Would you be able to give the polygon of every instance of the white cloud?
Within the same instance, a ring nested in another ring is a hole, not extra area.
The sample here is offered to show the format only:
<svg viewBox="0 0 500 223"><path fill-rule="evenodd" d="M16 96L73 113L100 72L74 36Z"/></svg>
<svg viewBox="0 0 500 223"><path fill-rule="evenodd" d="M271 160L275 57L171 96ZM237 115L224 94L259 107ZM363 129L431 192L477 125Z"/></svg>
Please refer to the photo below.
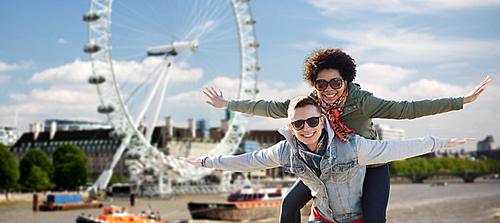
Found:
<svg viewBox="0 0 500 223"><path fill-rule="evenodd" d="M29 99L29 95L25 94L17 93L9 93L8 96L10 98L17 101L25 101Z"/></svg>
<svg viewBox="0 0 500 223"><path fill-rule="evenodd" d="M140 63L133 61L114 61L113 66L115 70L115 74L119 82L129 82L136 83L149 82L153 82L157 80L157 76L162 69L162 64L164 64L165 60L161 58L157 57L148 57ZM202 78L204 73L203 69L197 68L191 68L189 64L182 62L172 64L169 76L169 81L174 82L194 81L198 80Z"/></svg>
<svg viewBox="0 0 500 223"><path fill-rule="evenodd" d="M73 82L74 83L87 83L87 78L93 74L91 61L81 61L77 58L73 63L63 65L58 67L47 69L43 71L35 73L28 81L28 83L45 83L49 82L54 83L54 81L61 83ZM113 66L116 77L119 83L124 82L140 83L144 81L148 82L152 82L156 80L156 76L149 74L155 72L156 75L161 69L160 63L164 61L164 60L160 58L148 57L140 63L133 61L114 61ZM187 63L180 63L172 65L170 76L170 81L174 82L189 81L194 81L200 79L203 75L203 70L198 68L191 68ZM108 67L101 62L98 62L95 67Z"/></svg>
<svg viewBox="0 0 500 223"><path fill-rule="evenodd" d="M68 87L66 88L61 88L57 86L54 86L46 90L42 89L33 89L31 93L31 98L41 102L46 101L44 102L51 103L51 102L58 103L82 103L82 104L95 102L97 98L97 92L93 89L76 89Z"/></svg>
<svg viewBox="0 0 500 223"><path fill-rule="evenodd" d="M417 74L419 72L414 69L407 69L400 67L384 64L369 63L358 66L357 71L357 76L354 82L360 83L363 89L368 90L376 95L376 96L381 97L387 96L394 97L395 90L404 83L404 81Z"/></svg>
<svg viewBox="0 0 500 223"><path fill-rule="evenodd" d="M10 81L11 77L12 76L4 75L0 74L0 83L6 83Z"/></svg>
<svg viewBox="0 0 500 223"><path fill-rule="evenodd" d="M72 82L85 83L88 78L92 73L92 64L88 61L80 61L80 59L76 59L73 63L64 65L54 68L50 68L40 72L36 72L28 81L28 83L44 83L51 82L49 83L59 82L57 83L66 82Z"/></svg>
<svg viewBox="0 0 500 223"><path fill-rule="evenodd" d="M166 97L165 104L166 106L174 104L178 107L197 107L206 105L205 101L209 99L203 93L204 88L202 89L198 89L188 92L184 92ZM218 92L221 91L224 98L229 100L237 98L240 79L232 79L225 77L217 77L214 79L209 81L204 85L209 88L212 87Z"/></svg>
<svg viewBox="0 0 500 223"><path fill-rule="evenodd" d="M421 79L421 80L409 84L409 85L401 87L397 92L398 98L418 99L429 98L445 97L458 96L464 96L468 91L466 90L471 90L474 88L467 89L462 86L457 86L445 83L442 83L436 80Z"/></svg>
<svg viewBox="0 0 500 223"><path fill-rule="evenodd" d="M371 63L367 63L361 65L357 67L357 74L356 81L362 83L367 83L386 86L396 84L400 82L405 79L411 75L415 75L419 72L414 69L407 69L400 67L390 65L382 64Z"/></svg>
<svg viewBox="0 0 500 223"><path fill-rule="evenodd" d="M421 14L432 13L437 11L466 9L471 8L488 7L500 5L500 0L428 0L424 1L416 0L379 0L375 1L371 0L359 0L355 1L347 0L308 0L312 5L322 10L321 14L326 15L334 15L339 12L344 12L349 9L366 10L389 13L404 13Z"/></svg>
<svg viewBox="0 0 500 223"><path fill-rule="evenodd" d="M9 64L0 61L0 71L15 70L24 70L29 69L33 62L24 62L18 65L19 64Z"/></svg>
<svg viewBox="0 0 500 223"><path fill-rule="evenodd" d="M64 39L62 38L60 38L59 40L58 38L58 43L64 44L68 42Z"/></svg>
<svg viewBox="0 0 500 223"><path fill-rule="evenodd" d="M417 30L380 26L366 29L346 29L326 28L323 32L324 35L333 39L347 42L344 48L348 53L366 61L379 62L431 62L450 61L459 59L484 58L500 55L500 41L496 40L479 40L464 38L438 36Z"/></svg>

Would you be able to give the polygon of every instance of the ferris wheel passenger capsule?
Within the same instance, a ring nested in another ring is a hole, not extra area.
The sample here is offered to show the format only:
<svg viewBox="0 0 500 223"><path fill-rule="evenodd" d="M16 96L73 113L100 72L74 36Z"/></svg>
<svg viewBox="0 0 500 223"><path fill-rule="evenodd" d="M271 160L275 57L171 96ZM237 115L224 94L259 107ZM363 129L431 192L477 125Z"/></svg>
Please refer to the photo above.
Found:
<svg viewBox="0 0 500 223"><path fill-rule="evenodd" d="M255 42L251 42L246 45L250 48L256 48L260 46L259 43Z"/></svg>
<svg viewBox="0 0 500 223"><path fill-rule="evenodd" d="M127 133L125 131L121 130L114 130L109 133L109 137L113 139L122 139L126 137Z"/></svg>
<svg viewBox="0 0 500 223"><path fill-rule="evenodd" d="M126 157L124 158L129 159L136 160L141 158L141 154L139 152L133 151L126 151L128 152L124 153L123 157Z"/></svg>
<svg viewBox="0 0 500 223"><path fill-rule="evenodd" d="M143 170L143 174L148 175L156 175L157 171L156 168L149 166L151 167L148 167Z"/></svg>
<svg viewBox="0 0 500 223"><path fill-rule="evenodd" d="M256 20L252 19L248 18L250 19L245 19L244 24L249 25L251 25L256 24Z"/></svg>
<svg viewBox="0 0 500 223"><path fill-rule="evenodd" d="M103 83L107 80L106 79L103 75L94 75L89 77L88 82L91 84L97 84L95 85Z"/></svg>
<svg viewBox="0 0 500 223"><path fill-rule="evenodd" d="M100 19L100 15L95 12L88 12L84 14L83 19L84 21L89 22L94 22Z"/></svg>
<svg viewBox="0 0 500 223"><path fill-rule="evenodd" d="M102 48L96 44L91 43L84 45L84 52L89 53L95 53L97 52Z"/></svg>
<svg viewBox="0 0 500 223"><path fill-rule="evenodd" d="M97 110L98 110L99 113L108 114L114 111L115 111L115 107L113 105L109 104L107 105L99 105Z"/></svg>

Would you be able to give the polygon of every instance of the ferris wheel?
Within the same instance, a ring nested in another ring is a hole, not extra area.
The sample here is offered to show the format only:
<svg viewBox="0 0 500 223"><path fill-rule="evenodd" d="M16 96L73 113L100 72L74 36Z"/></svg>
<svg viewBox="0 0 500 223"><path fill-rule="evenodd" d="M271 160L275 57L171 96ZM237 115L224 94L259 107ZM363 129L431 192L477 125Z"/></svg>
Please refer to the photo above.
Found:
<svg viewBox="0 0 500 223"><path fill-rule="evenodd" d="M90 54L93 74L89 79L89 83L95 85L101 102L97 109L99 113L106 115L114 130L110 133L110 137L121 140L121 145L116 151L111 162L95 183L94 187L105 188L110 178L113 169L121 157L125 157L130 174L134 176L153 193L167 193L168 183L173 178L188 180L195 180L213 173L213 169L197 168L189 165L175 157L165 155L151 142L152 134L160 115L170 116L174 118L174 123L181 124L175 118L185 119L192 118L215 120L222 117L221 112L204 105L203 86L223 86L227 98L254 99L256 94L257 75L259 68L257 62L257 46L253 19L250 9L249 0L162 0L154 1L116 0L91 0L90 9L82 19L89 23L89 43L84 47L84 51ZM234 154L245 132L250 116L245 114L235 113L223 138L217 146L207 154L199 154L199 157Z"/></svg>

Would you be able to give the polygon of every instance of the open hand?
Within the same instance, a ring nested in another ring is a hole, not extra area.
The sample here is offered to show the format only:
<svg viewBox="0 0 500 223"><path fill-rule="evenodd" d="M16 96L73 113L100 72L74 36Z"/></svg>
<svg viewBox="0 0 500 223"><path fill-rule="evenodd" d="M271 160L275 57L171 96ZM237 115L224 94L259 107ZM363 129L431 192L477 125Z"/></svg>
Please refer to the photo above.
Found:
<svg viewBox="0 0 500 223"><path fill-rule="evenodd" d="M453 147L464 144L469 141L473 141L476 139L472 138L455 138L453 139L448 139L448 146L447 146L448 148Z"/></svg>
<svg viewBox="0 0 500 223"><path fill-rule="evenodd" d="M483 79L479 85L478 85L470 92L463 98L463 104L474 102L485 89L485 87L491 80L489 76L487 76L487 77Z"/></svg>
<svg viewBox="0 0 500 223"><path fill-rule="evenodd" d="M190 164L197 167L202 167L202 159L196 158L191 158L179 157L179 159L183 160L189 164Z"/></svg>
<svg viewBox="0 0 500 223"><path fill-rule="evenodd" d="M209 101L204 101L207 103L211 105L216 108L222 108L227 107L228 101L224 99L222 93L220 89L219 88L219 92L218 92L212 87L209 88L205 87L205 91L202 92L211 100Z"/></svg>

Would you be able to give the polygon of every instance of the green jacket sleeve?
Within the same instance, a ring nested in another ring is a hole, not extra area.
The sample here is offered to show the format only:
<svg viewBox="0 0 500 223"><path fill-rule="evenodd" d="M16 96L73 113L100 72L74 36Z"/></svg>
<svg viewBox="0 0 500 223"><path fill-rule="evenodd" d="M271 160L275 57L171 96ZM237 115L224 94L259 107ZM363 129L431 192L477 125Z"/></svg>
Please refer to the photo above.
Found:
<svg viewBox="0 0 500 223"><path fill-rule="evenodd" d="M281 101L265 100L262 99L257 101L251 100L230 100L228 103L228 109L231 111L239 112L247 114L259 116L270 117L277 119L282 118L287 118L288 116L287 112L290 101L289 99L285 101L279 102Z"/></svg>
<svg viewBox="0 0 500 223"><path fill-rule="evenodd" d="M454 110L459 110L463 108L463 97L458 97L442 98L412 101L401 101L387 100L376 97L371 94L366 94L358 102L359 108L361 108L361 112L368 118L406 119L412 119L446 112Z"/></svg>

